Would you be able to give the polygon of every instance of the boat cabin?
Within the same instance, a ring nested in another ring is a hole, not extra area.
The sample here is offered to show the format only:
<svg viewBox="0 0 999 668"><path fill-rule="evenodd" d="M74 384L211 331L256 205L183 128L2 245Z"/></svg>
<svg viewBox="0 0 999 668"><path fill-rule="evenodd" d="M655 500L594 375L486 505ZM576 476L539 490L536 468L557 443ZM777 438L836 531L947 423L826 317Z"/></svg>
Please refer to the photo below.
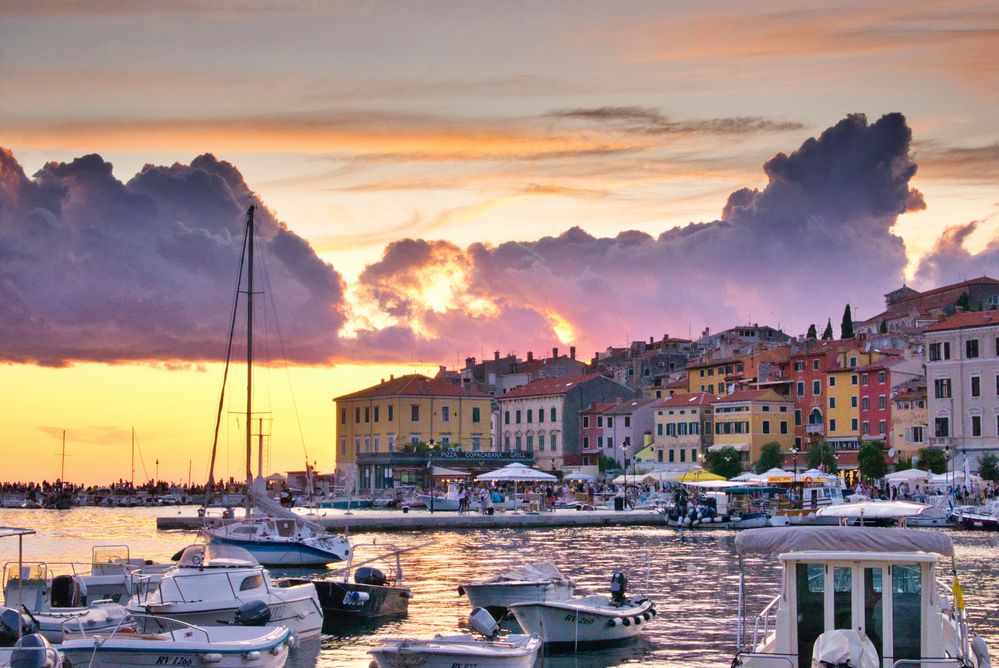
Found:
<svg viewBox="0 0 999 668"><path fill-rule="evenodd" d="M753 553L777 553L782 567L781 593L753 620L744 625L742 612L744 597L740 582L739 646L744 649L735 665L757 668L811 667L817 639L825 633L837 630L851 631L870 640L883 668L918 665L921 659L954 659L950 661L934 661L934 666L958 666L968 646L962 611L955 606L947 589L937 582L940 555L952 556L950 537L902 529L880 529L856 527L804 527L751 530L736 538L740 558ZM751 634L744 646L744 630Z"/></svg>

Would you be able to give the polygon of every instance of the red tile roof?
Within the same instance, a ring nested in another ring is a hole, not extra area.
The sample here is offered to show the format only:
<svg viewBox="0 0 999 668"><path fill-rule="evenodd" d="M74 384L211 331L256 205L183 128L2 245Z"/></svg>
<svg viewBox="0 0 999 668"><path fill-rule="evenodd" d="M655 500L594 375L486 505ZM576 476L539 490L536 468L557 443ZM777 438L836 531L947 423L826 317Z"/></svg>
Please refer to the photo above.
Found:
<svg viewBox="0 0 999 668"><path fill-rule="evenodd" d="M699 392L697 393L677 393L670 397L664 398L660 401L660 406L665 407L673 407L693 405L704 405L709 404L716 399L721 397L719 395Z"/></svg>
<svg viewBox="0 0 999 668"><path fill-rule="evenodd" d="M338 397L334 400L373 398L396 396L420 396L485 398L490 396L482 392L464 390L460 387L450 382L434 379L418 374L411 374L398 377L359 391Z"/></svg>
<svg viewBox="0 0 999 668"><path fill-rule="evenodd" d="M943 331L986 326L999 325L999 311L977 311L973 312L962 312L954 315L941 322L926 328L925 332Z"/></svg>
<svg viewBox="0 0 999 668"><path fill-rule="evenodd" d="M605 410L613 406L613 403L604 403L596 402L589 407L584 409L580 411L580 414L596 415L601 413Z"/></svg>
<svg viewBox="0 0 999 668"><path fill-rule="evenodd" d="M514 389L498 398L503 399L509 398L563 394L576 386L602 376L598 374L586 374L578 376L555 377L538 379L527 384Z"/></svg>

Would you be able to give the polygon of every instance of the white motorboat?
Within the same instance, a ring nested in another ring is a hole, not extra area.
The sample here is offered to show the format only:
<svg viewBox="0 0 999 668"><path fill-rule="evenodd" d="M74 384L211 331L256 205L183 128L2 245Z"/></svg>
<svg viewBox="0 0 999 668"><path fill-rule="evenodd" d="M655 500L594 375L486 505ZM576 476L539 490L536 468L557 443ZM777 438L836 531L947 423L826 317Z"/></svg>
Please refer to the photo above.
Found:
<svg viewBox="0 0 999 668"><path fill-rule="evenodd" d="M289 648L295 643L291 633L286 627L223 626L201 627L166 618L140 615L136 618L140 624L139 632L126 632L118 631L107 634L80 633L73 636L71 626L67 625L66 632L67 638L59 648L70 666L85 666L89 668L123 668L153 666L197 666L208 664L222 668L281 668L287 661Z"/></svg>
<svg viewBox="0 0 999 668"><path fill-rule="evenodd" d="M938 569L940 557L954 558L952 539L946 533L917 531L912 529L838 526L830 527L765 528L741 533L735 541L740 567L737 654L731 666L749 668L808 668L812 666L841 665L887 668L923 665L957 668L984 668L989 665L986 644L969 631L961 590L956 575L949 587L939 580L951 565ZM745 616L744 560L752 555L778 555L782 566L781 591L753 621Z"/></svg>
<svg viewBox="0 0 999 668"><path fill-rule="evenodd" d="M272 583L270 574L246 551L232 545L196 544L185 548L176 567L165 573L155 591L142 593L129 600L128 610L134 614L149 614L169 617L200 626L264 624L268 626L287 627L299 638L318 636L322 626L322 611L315 586L310 583L281 586Z"/></svg>
<svg viewBox="0 0 999 668"><path fill-rule="evenodd" d="M956 523L962 528L976 530L986 530L995 531L999 530L999 501L995 501L983 506L959 509L956 513Z"/></svg>
<svg viewBox="0 0 999 668"><path fill-rule="evenodd" d="M768 513L752 499L745 486L737 486L730 489L708 489L721 484L713 482L687 484L694 488L703 488L697 496L688 496L683 489L675 495L673 503L662 507L661 512L664 516L668 526L689 529L742 529L765 527L770 519Z"/></svg>
<svg viewBox="0 0 999 668"><path fill-rule="evenodd" d="M644 627L657 614L653 602L647 598L631 599L626 596L627 577L622 573L616 571L611 579L611 596L593 595L562 601L515 603L510 605L510 610L523 630L528 633L537 634L547 646L569 645L574 646L615 643L629 640L641 633Z"/></svg>
<svg viewBox="0 0 999 668"><path fill-rule="evenodd" d="M569 600L574 592L574 583L559 571L550 560L527 565L509 570L489 580L462 584L458 588L459 595L466 595L473 608L484 608L498 618L507 614L510 604L520 602L540 602Z"/></svg>
<svg viewBox="0 0 999 668"><path fill-rule="evenodd" d="M406 668L412 666L424 668L452 668L458 667L479 668L532 668L542 644L537 635L512 634L502 637L497 636L499 629L491 615L483 609L477 607L470 616L470 624L484 636L484 641L468 634L449 636L438 635L430 639L382 638L379 645L369 650L373 658L372 664L380 668Z"/></svg>
<svg viewBox="0 0 999 668"><path fill-rule="evenodd" d="M842 525L857 524L894 525L916 527L943 527L954 526L948 512L932 505L903 501L891 501L873 500L845 503L821 508L815 514L817 520L832 521Z"/></svg>

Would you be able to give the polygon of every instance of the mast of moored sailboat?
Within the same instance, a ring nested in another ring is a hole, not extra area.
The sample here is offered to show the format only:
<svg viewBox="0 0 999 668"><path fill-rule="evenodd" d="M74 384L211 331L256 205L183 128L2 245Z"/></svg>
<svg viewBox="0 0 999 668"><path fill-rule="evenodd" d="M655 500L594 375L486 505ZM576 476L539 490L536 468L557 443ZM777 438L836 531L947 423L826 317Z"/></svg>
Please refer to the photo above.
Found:
<svg viewBox="0 0 999 668"><path fill-rule="evenodd" d="M254 240L253 221L255 205L251 204L248 209L247 214L247 294L247 381L246 414L245 418L246 428L246 516L250 516L252 508L250 493L253 480L251 466L252 430L251 418L252 414L252 373L253 351L253 329L252 325L253 309L253 272Z"/></svg>

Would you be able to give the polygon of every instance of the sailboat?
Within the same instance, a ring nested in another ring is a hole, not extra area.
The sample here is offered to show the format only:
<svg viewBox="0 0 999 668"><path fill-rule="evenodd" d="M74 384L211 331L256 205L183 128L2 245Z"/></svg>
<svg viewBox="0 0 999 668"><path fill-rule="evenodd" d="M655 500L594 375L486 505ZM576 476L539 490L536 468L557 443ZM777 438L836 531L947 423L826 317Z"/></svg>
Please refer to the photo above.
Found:
<svg viewBox="0 0 999 668"><path fill-rule="evenodd" d="M247 273L247 339L246 354L247 376L246 411L246 513L244 519L226 523L214 524L207 517L202 533L209 543L234 545L249 551L262 566L302 567L307 566L322 567L329 563L348 560L351 553L350 543L344 538L330 534L321 524L298 515L268 497L262 477L263 462L262 445L258 448L258 476L254 480L251 468L252 424L253 313L254 219L255 206L251 204L247 211L244 244L245 254L241 257L240 282L242 278L242 258L246 259ZM209 490L214 486L213 476L219 424L223 402L220 398L209 478ZM226 376L228 371L236 313L235 305L232 314L226 362Z"/></svg>

